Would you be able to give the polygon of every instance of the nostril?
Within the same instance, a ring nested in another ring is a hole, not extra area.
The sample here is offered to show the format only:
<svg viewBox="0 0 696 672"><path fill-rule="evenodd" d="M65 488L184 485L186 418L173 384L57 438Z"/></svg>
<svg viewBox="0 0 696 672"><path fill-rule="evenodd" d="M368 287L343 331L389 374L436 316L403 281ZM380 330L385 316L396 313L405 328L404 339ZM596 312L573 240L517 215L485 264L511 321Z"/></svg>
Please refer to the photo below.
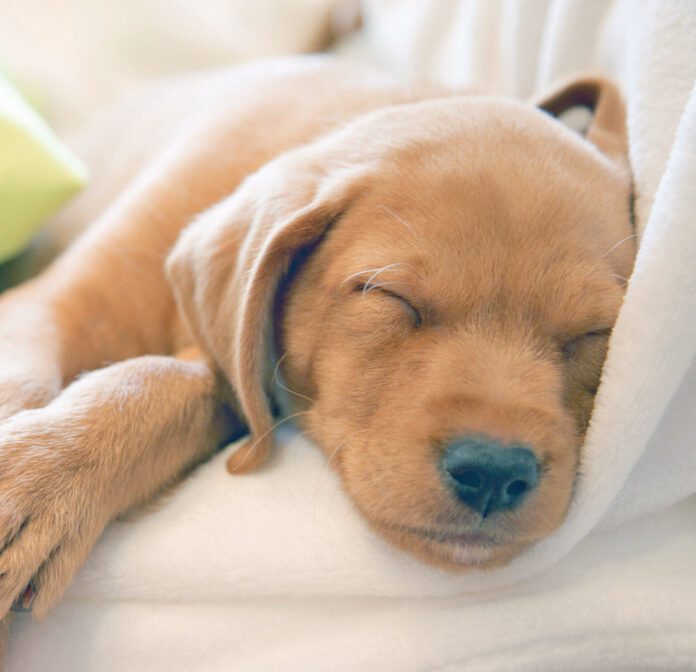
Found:
<svg viewBox="0 0 696 672"><path fill-rule="evenodd" d="M454 471L450 472L452 476L460 485L471 488L480 488L483 484L483 477L478 471L472 470L464 470L462 471Z"/></svg>
<svg viewBox="0 0 696 672"><path fill-rule="evenodd" d="M507 486L506 490L506 494L513 497L516 497L523 494L529 487L528 483L522 480L515 480Z"/></svg>

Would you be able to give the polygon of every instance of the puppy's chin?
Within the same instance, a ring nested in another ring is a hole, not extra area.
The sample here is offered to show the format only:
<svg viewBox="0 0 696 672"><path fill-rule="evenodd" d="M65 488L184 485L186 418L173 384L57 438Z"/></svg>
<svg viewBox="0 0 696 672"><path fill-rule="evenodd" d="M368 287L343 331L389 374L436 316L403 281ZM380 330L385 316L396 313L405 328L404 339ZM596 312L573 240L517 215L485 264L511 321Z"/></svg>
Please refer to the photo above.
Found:
<svg viewBox="0 0 696 672"><path fill-rule="evenodd" d="M474 532L468 533L440 533L433 530L422 530L415 528L401 528L371 521L373 527L385 538L400 549L405 550L428 564L453 572L466 572L472 570L491 570L505 565L534 542L510 541L504 542L497 540L492 536Z"/></svg>

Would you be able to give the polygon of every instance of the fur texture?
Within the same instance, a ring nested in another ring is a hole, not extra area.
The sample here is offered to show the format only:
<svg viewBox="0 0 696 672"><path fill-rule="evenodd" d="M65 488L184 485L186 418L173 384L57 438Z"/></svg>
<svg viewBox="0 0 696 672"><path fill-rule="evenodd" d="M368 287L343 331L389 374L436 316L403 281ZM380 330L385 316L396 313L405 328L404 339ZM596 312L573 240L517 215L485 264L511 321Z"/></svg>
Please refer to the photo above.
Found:
<svg viewBox="0 0 696 672"><path fill-rule="evenodd" d="M376 75L319 59L298 59L173 84L116 113L88 136L82 152L97 171L94 185L55 226L57 244L92 224L41 276L3 295L0 305L0 446L3 450L0 613L5 613L33 576L35 613L42 616L60 595L109 520L153 497L247 425L252 437L228 462L229 471L240 474L261 464L272 446L271 384L285 413L294 415L339 471L348 494L379 533L425 560L456 570L500 565L559 526L567 510L576 473L580 441L588 422L611 328L617 316L634 257L623 109L613 85L597 79L571 83L537 104L555 115L578 103L595 111L585 139L530 104L442 91L405 89ZM484 433L506 443L515 440L531 445L543 469L540 486L521 508L482 520L445 489L436 466L444 442L463 433ZM133 140L114 149L113 137Z"/></svg>

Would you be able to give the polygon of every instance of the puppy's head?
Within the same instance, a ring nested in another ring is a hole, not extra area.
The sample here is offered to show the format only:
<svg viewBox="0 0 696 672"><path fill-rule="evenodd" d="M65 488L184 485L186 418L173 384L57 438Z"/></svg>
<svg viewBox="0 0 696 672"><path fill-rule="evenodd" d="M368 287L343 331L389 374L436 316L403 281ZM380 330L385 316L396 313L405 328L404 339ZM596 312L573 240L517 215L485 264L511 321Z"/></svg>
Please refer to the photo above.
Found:
<svg viewBox="0 0 696 672"><path fill-rule="evenodd" d="M357 507L382 535L426 560L451 568L499 566L555 529L565 516L578 466L580 443L590 417L611 330L618 313L634 255L622 104L614 88L600 80L571 84L535 107L486 97L447 98L385 109L358 120L340 132L276 160L247 181L236 194L207 213L183 235L168 263L181 308L198 338L230 378L253 438L229 460L231 471L245 470L261 462L271 445L271 417L267 401L273 348L281 358L285 402L304 412L303 426L330 458ZM593 113L583 137L568 130L554 118L579 104Z"/></svg>

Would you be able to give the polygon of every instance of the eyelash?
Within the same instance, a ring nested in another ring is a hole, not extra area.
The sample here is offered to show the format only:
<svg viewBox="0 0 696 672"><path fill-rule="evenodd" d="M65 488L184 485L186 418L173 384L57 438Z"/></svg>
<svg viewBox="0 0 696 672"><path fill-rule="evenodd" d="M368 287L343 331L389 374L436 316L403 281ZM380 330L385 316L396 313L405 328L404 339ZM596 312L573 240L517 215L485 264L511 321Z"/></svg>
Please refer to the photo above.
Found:
<svg viewBox="0 0 696 672"><path fill-rule="evenodd" d="M402 303L412 315L414 327L420 327L423 323L422 314L410 301L399 294L390 290L377 286L372 285L368 287L366 284L359 284L354 287L353 291L363 293L369 291L376 290L385 295Z"/></svg>

